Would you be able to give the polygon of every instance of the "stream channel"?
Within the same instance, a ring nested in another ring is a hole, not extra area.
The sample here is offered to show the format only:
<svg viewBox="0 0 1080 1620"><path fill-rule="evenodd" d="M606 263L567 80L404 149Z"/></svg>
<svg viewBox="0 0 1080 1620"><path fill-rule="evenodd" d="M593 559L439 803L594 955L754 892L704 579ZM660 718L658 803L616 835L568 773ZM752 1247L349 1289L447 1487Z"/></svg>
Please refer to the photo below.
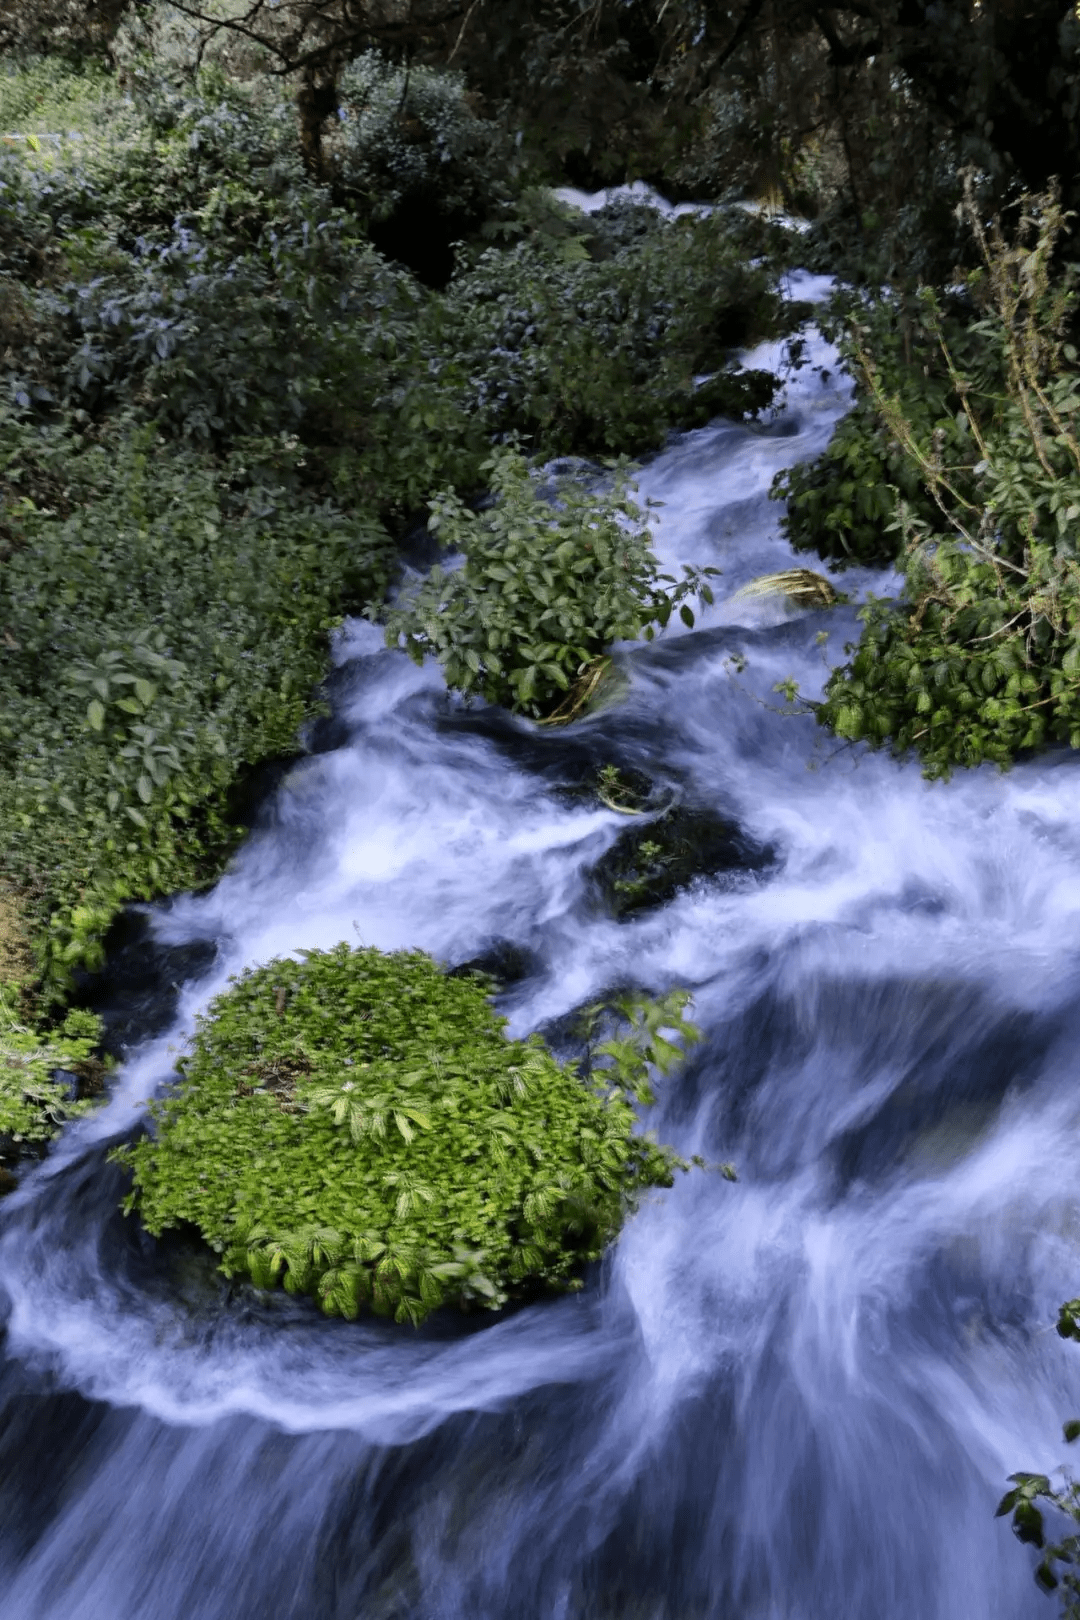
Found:
<svg viewBox="0 0 1080 1620"><path fill-rule="evenodd" d="M362 622L340 632L323 743L272 792L250 837L215 890L147 909L147 937L106 1011L130 1049L105 1108L70 1130L0 1212L0 1611L6 1620L1031 1620L1055 1613L994 1506L1010 1470L1062 1462L1061 1420L1080 1413L1080 1352L1053 1333L1057 1304L1077 1291L1080 1182L1080 763L1069 753L927 785L916 765L837 745L807 716L786 716L772 686L791 674L812 697L856 630L855 605L814 612L736 593L750 578L794 564L766 492L776 469L820 452L850 396L831 349L811 334L805 366L788 377L781 407L757 425L718 423L676 439L641 472L639 493L661 503L654 544L664 561L718 565L716 604L694 626L618 650L627 685L620 701L559 731L448 700L438 667L415 668ZM117 1211L123 1181L105 1154L137 1124L198 1012L242 965L342 940L427 950L450 964L485 958L513 966L500 1005L516 1033L548 1028L611 985L687 986L705 1038L661 1091L647 1122L683 1152L736 1163L738 1183L698 1170L650 1198L582 1292L507 1314L424 1325L325 1321L306 1303L229 1287L183 1243L156 1244ZM645 773L672 802L738 826L734 856L660 903L613 916L593 873L632 821L572 788L605 763ZM851 594L896 589L889 574L842 578ZM797 275L798 296L822 296L826 284Z"/></svg>

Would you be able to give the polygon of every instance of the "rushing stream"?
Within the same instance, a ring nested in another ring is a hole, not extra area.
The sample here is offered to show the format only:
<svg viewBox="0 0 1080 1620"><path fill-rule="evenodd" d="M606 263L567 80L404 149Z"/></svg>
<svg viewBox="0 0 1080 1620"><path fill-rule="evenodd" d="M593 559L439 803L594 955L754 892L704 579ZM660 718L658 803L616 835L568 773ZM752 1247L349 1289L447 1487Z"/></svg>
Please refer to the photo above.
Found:
<svg viewBox="0 0 1080 1620"><path fill-rule="evenodd" d="M678 439L643 471L640 493L663 503L655 543L664 560L718 564L717 601L694 628L619 651L629 685L622 701L559 732L447 700L440 672L385 651L373 626L349 625L339 638L328 744L283 780L229 873L210 894L178 898L149 919L168 1025L135 1044L107 1107L69 1132L0 1213L0 1287L6 1324L0 1380L0 1611L6 1620L886 1620L1019 1620L1053 1613L1032 1583L1029 1558L991 1512L1007 1471L1062 1461L1061 1419L1080 1412L1080 1352L1053 1334L1057 1304L1079 1286L1080 1095L1075 1082L1080 976L1080 763L1063 755L928 786L915 767L836 745L805 716L784 716L773 684L792 674L812 696L855 628L854 606L813 613L733 594L751 577L793 564L765 495L775 469L820 451L849 396L831 351L815 339L774 420L745 428L721 422ZM684 1152L737 1163L738 1184L698 1170L648 1202L584 1292L507 1316L408 1328L324 1321L302 1302L227 1289L183 1243L156 1245L116 1211L123 1184L105 1153L135 1125L196 1013L241 965L345 938L385 947L419 946L454 964L498 950L518 971L502 1002L516 1032L551 1025L612 984L691 987L705 1040L662 1092L649 1123ZM627 830L628 819L566 789L604 762L641 770L683 805L729 817L758 858L695 882L664 904L616 921L598 902L590 870ZM888 577L863 575L844 584L888 590Z"/></svg>

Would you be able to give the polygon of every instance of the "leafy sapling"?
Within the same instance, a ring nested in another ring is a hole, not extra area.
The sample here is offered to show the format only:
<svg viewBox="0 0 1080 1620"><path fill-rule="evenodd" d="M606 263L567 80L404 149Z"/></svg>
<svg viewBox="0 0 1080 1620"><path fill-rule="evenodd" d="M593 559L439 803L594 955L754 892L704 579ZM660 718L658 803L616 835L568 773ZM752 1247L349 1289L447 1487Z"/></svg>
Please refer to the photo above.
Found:
<svg viewBox="0 0 1080 1620"><path fill-rule="evenodd" d="M687 597L714 600L708 578L719 571L686 567L681 581L662 573L648 542L647 520L633 499L626 462L615 464L611 489L600 494L569 477L546 489L518 451L503 448L484 465L494 497L491 508L474 513L452 488L432 500L430 526L447 548L464 553L463 566L450 570L438 567L388 615L387 644L403 647L417 663L430 653L442 662L449 687L537 718L572 719L592 693L613 643L643 634L649 640L677 610L688 627L695 623Z"/></svg>

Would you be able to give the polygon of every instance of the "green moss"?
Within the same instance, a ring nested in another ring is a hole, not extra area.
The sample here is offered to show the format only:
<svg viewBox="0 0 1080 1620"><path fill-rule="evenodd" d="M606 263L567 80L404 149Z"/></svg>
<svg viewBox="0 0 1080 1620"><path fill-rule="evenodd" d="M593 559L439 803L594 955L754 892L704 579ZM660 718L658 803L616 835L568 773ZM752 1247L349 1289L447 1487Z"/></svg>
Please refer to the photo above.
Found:
<svg viewBox="0 0 1080 1620"><path fill-rule="evenodd" d="M541 1288L572 1288L583 1263L597 1259L646 1188L669 1185L683 1160L635 1132L634 1096L648 1097L647 1060L666 1065L680 1051L661 1031L697 1034L681 1018L686 995L628 1008L631 1035L600 1046L590 1079L555 1059L539 1038L508 1041L478 979L448 976L424 953L351 950L345 945L246 971L201 1019L177 1089L160 1107L156 1134L119 1153L135 1177L128 1203L153 1234L190 1222L220 1255L226 1273L312 1295L329 1314L355 1316L362 1306L415 1323L443 1303L496 1309L509 1298Z"/></svg>

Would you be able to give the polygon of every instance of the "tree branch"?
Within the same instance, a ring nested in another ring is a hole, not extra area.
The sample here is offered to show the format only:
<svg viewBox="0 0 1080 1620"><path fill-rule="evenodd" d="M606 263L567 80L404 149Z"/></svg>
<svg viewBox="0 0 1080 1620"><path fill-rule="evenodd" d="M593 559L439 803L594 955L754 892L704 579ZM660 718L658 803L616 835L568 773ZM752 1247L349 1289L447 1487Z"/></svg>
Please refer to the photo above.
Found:
<svg viewBox="0 0 1080 1620"><path fill-rule="evenodd" d="M814 9L813 18L829 47L831 64L838 67L853 66L880 52L882 45L880 34L857 44L847 44L842 40L828 11Z"/></svg>
<svg viewBox="0 0 1080 1620"><path fill-rule="evenodd" d="M730 39L709 65L708 76L710 83L714 76L719 73L742 44L763 10L765 0L750 0Z"/></svg>

